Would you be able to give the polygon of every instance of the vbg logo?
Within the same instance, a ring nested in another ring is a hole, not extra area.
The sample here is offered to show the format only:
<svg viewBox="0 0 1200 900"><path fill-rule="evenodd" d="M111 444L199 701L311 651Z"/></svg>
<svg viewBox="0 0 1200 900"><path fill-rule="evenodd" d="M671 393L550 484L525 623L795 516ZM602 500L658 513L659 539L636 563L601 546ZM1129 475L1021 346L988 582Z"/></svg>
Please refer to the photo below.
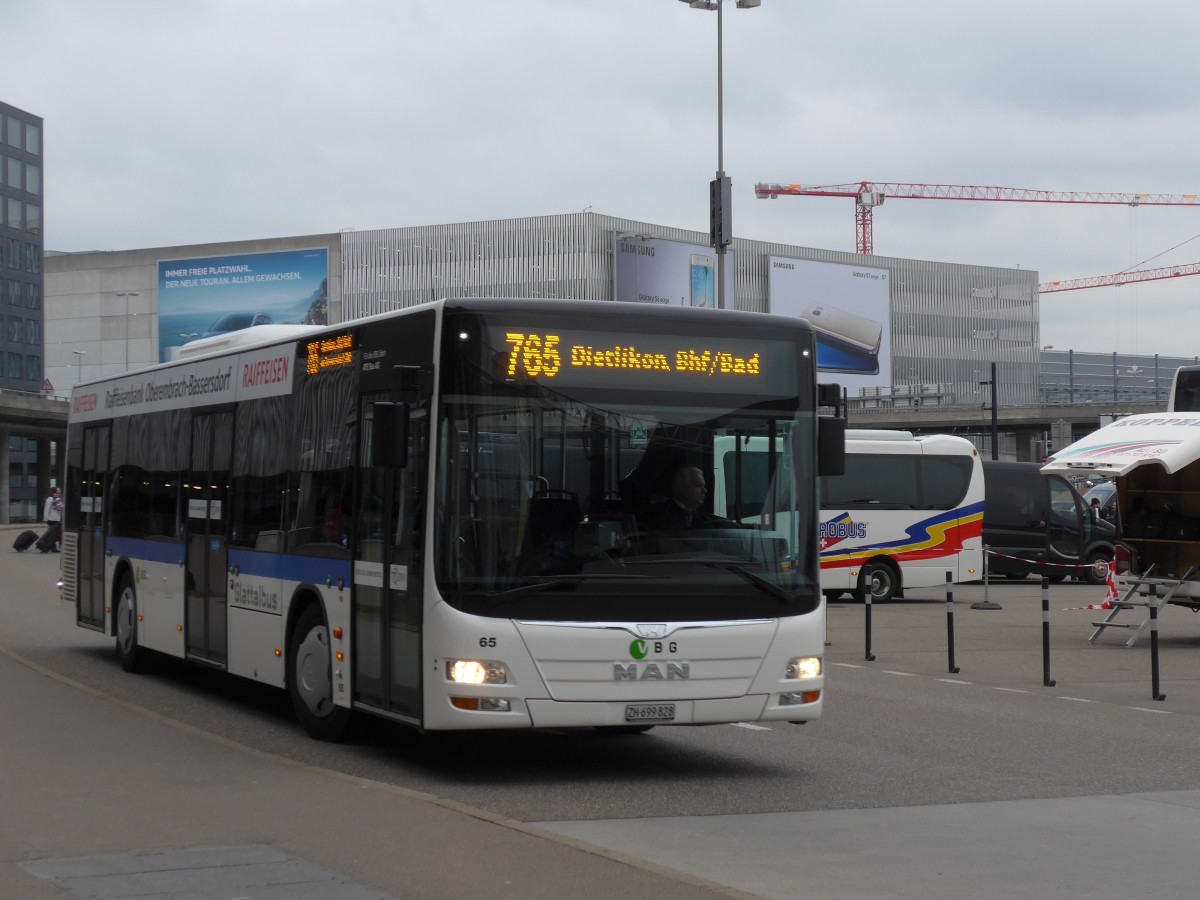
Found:
<svg viewBox="0 0 1200 900"><path fill-rule="evenodd" d="M629 645L629 651L632 658L636 660L643 660L647 655L648 649L646 640L636 639Z"/></svg>

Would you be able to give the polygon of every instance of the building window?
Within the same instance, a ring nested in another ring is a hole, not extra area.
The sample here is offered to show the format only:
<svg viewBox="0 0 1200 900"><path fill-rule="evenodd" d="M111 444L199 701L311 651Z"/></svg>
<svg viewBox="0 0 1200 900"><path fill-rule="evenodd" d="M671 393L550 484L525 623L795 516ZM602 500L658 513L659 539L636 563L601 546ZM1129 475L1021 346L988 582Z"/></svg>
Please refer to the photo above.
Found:
<svg viewBox="0 0 1200 900"><path fill-rule="evenodd" d="M30 309L36 310L41 308L41 286L33 283L28 283L26 286L26 307Z"/></svg>
<svg viewBox="0 0 1200 900"><path fill-rule="evenodd" d="M24 148L26 152L36 155L40 155L40 127L31 123L25 123L25 129Z"/></svg>
<svg viewBox="0 0 1200 900"><path fill-rule="evenodd" d="M32 164L25 164L24 190L28 193L35 194L40 194L40 167Z"/></svg>
<svg viewBox="0 0 1200 900"><path fill-rule="evenodd" d="M7 320L7 340L11 342L21 342L22 321L19 317L9 316Z"/></svg>
<svg viewBox="0 0 1200 900"><path fill-rule="evenodd" d="M33 355L27 355L25 358L25 379L32 381L40 381L41 377L41 360L39 356Z"/></svg>
<svg viewBox="0 0 1200 900"><path fill-rule="evenodd" d="M14 198L8 198L6 203L7 209L7 220L6 224L11 227L18 228L22 227L22 205L21 201ZM10 262L10 267L16 268L15 264Z"/></svg>
<svg viewBox="0 0 1200 900"><path fill-rule="evenodd" d="M42 339L41 332L41 323L35 319L26 320L26 343L33 345L39 345Z"/></svg>
<svg viewBox="0 0 1200 900"><path fill-rule="evenodd" d="M21 306L21 300L20 291L21 283L16 281L8 281L7 301L10 305Z"/></svg>
<svg viewBox="0 0 1200 900"><path fill-rule="evenodd" d="M10 352L6 354L7 356L7 369L8 377L14 379L21 379L22 375L22 355L18 353Z"/></svg>
<svg viewBox="0 0 1200 900"><path fill-rule="evenodd" d="M40 206L27 203L25 206L25 227L28 232L34 234L39 234L41 230L40 210Z"/></svg>
<svg viewBox="0 0 1200 900"><path fill-rule="evenodd" d="M8 157L6 167L7 175L7 183L9 187L21 189L22 185L21 168L21 160L12 157Z"/></svg>
<svg viewBox="0 0 1200 900"><path fill-rule="evenodd" d="M9 115L7 118L7 141L10 146L20 148L22 145L22 121L14 116Z"/></svg>

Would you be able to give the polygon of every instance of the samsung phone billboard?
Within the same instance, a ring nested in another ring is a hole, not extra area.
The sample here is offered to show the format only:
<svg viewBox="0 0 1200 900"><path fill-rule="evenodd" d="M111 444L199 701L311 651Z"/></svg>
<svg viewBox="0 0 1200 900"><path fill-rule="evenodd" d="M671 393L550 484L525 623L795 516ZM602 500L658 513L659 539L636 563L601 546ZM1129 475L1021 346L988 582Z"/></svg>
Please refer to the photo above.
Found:
<svg viewBox="0 0 1200 900"><path fill-rule="evenodd" d="M613 233L614 284L614 299L622 301L714 308L718 305L715 250L711 247L667 240L631 237ZM726 306L732 309L735 287L736 255L727 251L724 265Z"/></svg>
<svg viewBox="0 0 1200 900"><path fill-rule="evenodd" d="M328 325L328 251L325 247L312 249L158 261L159 332L159 359L164 362L174 357L180 347L189 340L264 323Z"/></svg>
<svg viewBox="0 0 1200 900"><path fill-rule="evenodd" d="M770 256L768 285L770 313L806 318L815 329L818 340L818 370L839 375L835 380L856 396L860 387L891 386L890 272L885 269Z"/></svg>

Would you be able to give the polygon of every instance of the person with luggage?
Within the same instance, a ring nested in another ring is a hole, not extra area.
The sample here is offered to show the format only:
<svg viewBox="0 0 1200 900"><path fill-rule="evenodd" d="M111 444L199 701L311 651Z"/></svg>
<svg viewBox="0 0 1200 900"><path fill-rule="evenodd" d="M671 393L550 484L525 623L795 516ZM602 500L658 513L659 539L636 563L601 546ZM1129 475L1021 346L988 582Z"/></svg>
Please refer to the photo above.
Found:
<svg viewBox="0 0 1200 900"><path fill-rule="evenodd" d="M61 536L63 513L63 502L60 489L56 486L46 498L43 509L43 518L47 525L46 531L38 541L37 546L40 552L59 552L59 545L61 541Z"/></svg>

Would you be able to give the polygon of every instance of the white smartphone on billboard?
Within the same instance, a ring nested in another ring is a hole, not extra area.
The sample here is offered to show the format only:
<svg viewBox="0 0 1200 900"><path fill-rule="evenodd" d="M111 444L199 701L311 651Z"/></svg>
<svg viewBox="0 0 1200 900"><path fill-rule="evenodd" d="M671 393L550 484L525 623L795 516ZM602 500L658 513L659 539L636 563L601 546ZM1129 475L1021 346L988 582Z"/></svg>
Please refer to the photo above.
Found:
<svg viewBox="0 0 1200 900"><path fill-rule="evenodd" d="M692 307L715 308L715 294L714 261L712 256L701 254L691 254L690 259L690 281L691 287L690 298Z"/></svg>
<svg viewBox="0 0 1200 900"><path fill-rule="evenodd" d="M818 304L810 307L802 313L801 317L807 319L816 331L819 339L831 346L847 348L873 355L878 353L881 345L882 329L881 323L838 308L822 304Z"/></svg>

